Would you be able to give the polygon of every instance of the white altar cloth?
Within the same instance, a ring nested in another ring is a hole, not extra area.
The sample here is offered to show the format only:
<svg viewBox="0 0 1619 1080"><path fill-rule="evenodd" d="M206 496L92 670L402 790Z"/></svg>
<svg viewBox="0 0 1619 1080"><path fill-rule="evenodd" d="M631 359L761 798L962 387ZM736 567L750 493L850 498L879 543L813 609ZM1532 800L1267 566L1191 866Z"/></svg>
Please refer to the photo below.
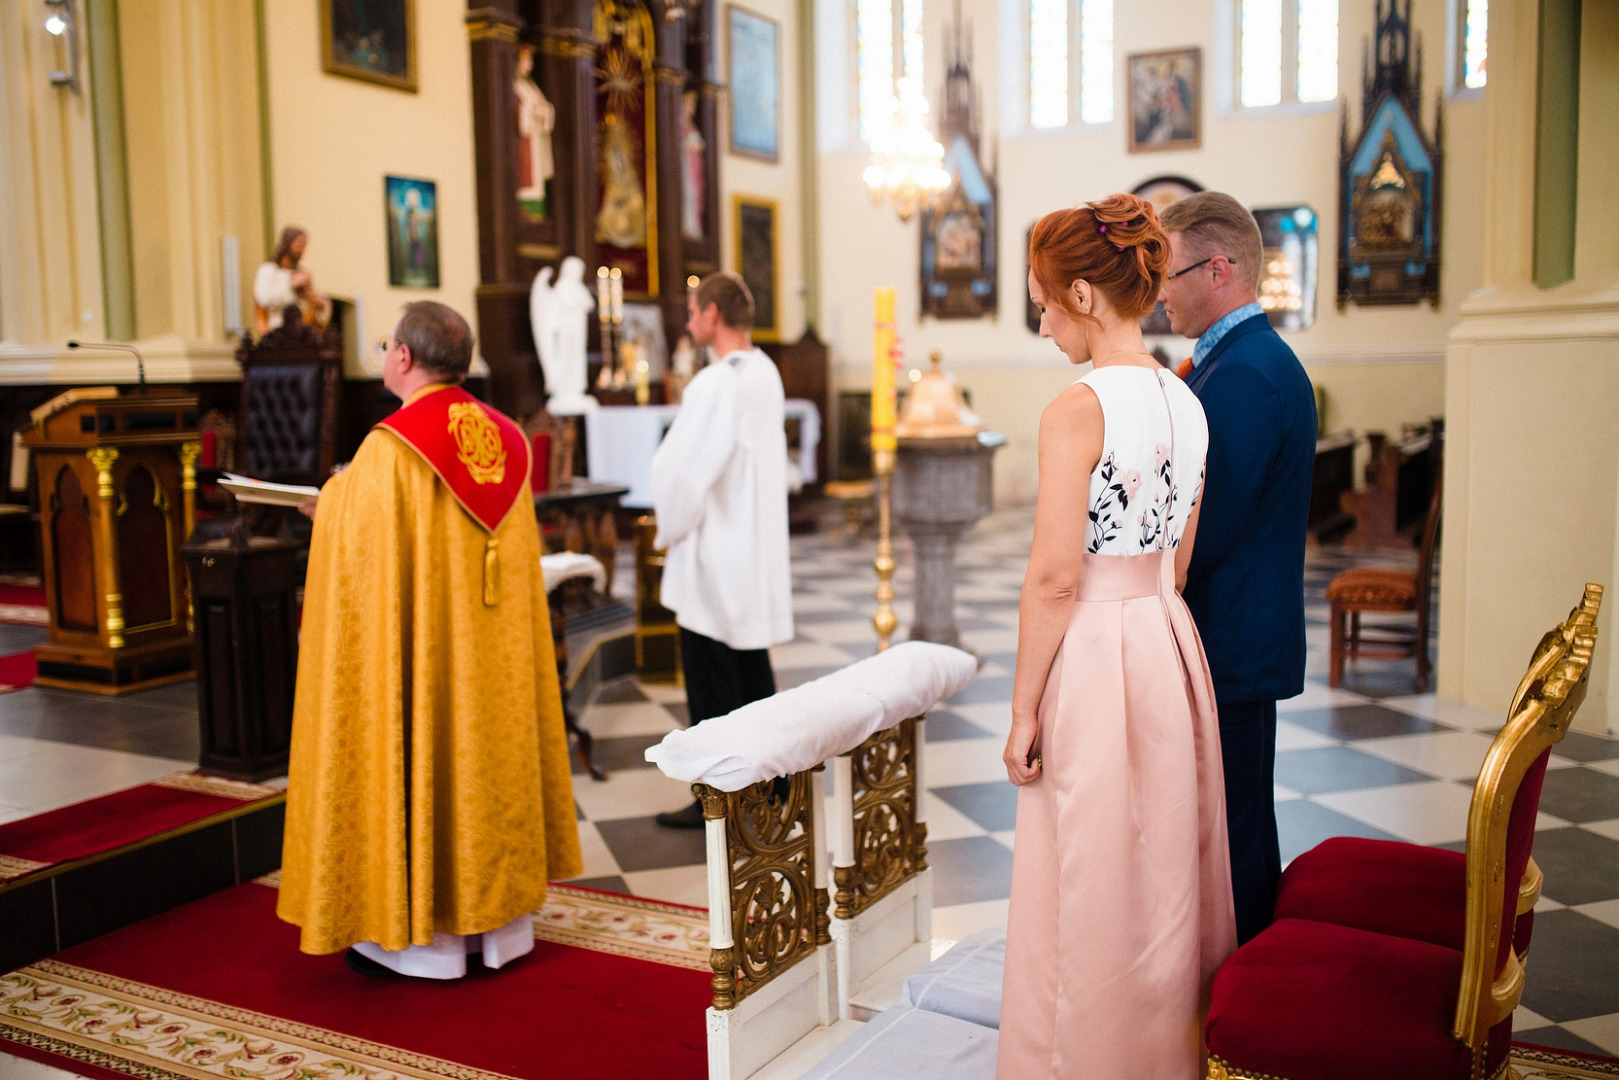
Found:
<svg viewBox="0 0 1619 1080"><path fill-rule="evenodd" d="M623 506L638 509L652 508L650 474L652 457L680 406L651 405L647 406L605 406L585 416L588 476L592 481L626 483L631 491L620 500ZM800 450L795 461L790 461L790 474L796 465L796 477L788 476L794 489L817 481L816 454L821 432L821 417L815 404L807 399L787 399L784 404L785 418L800 421Z"/></svg>

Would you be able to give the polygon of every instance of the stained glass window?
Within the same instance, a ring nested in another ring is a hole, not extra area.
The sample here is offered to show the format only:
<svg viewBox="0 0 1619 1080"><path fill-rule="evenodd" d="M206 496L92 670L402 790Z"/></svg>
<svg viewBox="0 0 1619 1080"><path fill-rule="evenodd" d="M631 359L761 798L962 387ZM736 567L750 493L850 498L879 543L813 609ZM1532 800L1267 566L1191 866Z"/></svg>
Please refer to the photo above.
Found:
<svg viewBox="0 0 1619 1080"><path fill-rule="evenodd" d="M1036 128L1062 127L1068 123L1069 74L1068 59L1068 0L1030 0L1030 125Z"/></svg>
<svg viewBox="0 0 1619 1080"><path fill-rule="evenodd" d="M1488 0L1464 0L1464 21L1462 37L1463 49L1463 85L1468 88L1483 88L1487 81L1487 28Z"/></svg>
<svg viewBox="0 0 1619 1080"><path fill-rule="evenodd" d="M856 0L856 19L859 117L860 137L869 144L892 124L894 85L894 16L891 0Z"/></svg>
<svg viewBox="0 0 1619 1080"><path fill-rule="evenodd" d="M1282 0L1240 0L1240 94L1242 104L1247 108L1280 104L1282 84Z"/></svg>
<svg viewBox="0 0 1619 1080"><path fill-rule="evenodd" d="M1086 123L1105 123L1112 120L1114 108L1114 0L1081 0L1081 118Z"/></svg>
<svg viewBox="0 0 1619 1080"><path fill-rule="evenodd" d="M1330 101L1337 97L1338 90L1338 71L1339 7L1338 0L1297 0L1297 95L1300 102Z"/></svg>

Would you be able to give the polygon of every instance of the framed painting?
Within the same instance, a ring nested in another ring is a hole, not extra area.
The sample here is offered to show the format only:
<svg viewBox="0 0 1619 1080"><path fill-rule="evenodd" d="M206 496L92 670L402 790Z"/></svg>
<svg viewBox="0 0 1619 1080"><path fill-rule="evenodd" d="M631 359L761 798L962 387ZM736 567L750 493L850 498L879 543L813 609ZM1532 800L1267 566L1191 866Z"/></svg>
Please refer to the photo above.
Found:
<svg viewBox="0 0 1619 1080"><path fill-rule="evenodd" d="M437 289L440 283L435 181L388 176L384 178L389 274L389 285L402 288Z"/></svg>
<svg viewBox="0 0 1619 1080"><path fill-rule="evenodd" d="M772 200L736 195L733 200L736 271L747 285L754 299L755 311L753 338L758 341L779 342L781 332L779 308L777 255L778 204Z"/></svg>
<svg viewBox="0 0 1619 1080"><path fill-rule="evenodd" d="M1130 54L1127 64L1127 83L1129 96L1128 147L1130 152L1195 149L1201 146L1201 49L1194 47L1157 52Z"/></svg>
<svg viewBox="0 0 1619 1080"><path fill-rule="evenodd" d="M417 89L416 44L414 30L414 0L320 0L320 26L323 70L329 73L363 80L415 93Z"/></svg>
<svg viewBox="0 0 1619 1080"><path fill-rule="evenodd" d="M780 156L780 27L776 21L729 4L726 9L727 51L729 59L730 149L733 154L777 162Z"/></svg>

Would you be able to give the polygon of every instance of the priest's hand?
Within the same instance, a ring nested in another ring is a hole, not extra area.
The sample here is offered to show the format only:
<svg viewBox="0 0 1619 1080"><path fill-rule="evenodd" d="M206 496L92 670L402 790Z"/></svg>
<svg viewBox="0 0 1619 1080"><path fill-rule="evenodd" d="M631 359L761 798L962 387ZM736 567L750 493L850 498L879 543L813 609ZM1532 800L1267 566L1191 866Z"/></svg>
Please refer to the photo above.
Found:
<svg viewBox="0 0 1619 1080"><path fill-rule="evenodd" d="M318 505L318 494L317 496L304 498L298 505L297 509L303 515L313 521L315 517Z"/></svg>
<svg viewBox="0 0 1619 1080"><path fill-rule="evenodd" d="M1011 782L1019 787L1028 784L1039 778L1043 763L1036 749L1039 727L1035 717L1020 718L1015 717L1003 757Z"/></svg>

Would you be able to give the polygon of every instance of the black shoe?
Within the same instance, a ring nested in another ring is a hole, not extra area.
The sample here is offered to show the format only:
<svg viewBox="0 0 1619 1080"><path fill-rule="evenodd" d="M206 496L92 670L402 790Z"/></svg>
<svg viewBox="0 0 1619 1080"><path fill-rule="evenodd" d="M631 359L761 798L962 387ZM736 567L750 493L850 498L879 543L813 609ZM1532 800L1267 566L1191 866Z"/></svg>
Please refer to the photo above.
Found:
<svg viewBox="0 0 1619 1080"><path fill-rule="evenodd" d="M400 973L363 955L351 947L345 952L344 959L346 965L350 970L369 977L390 978L401 977Z"/></svg>
<svg viewBox="0 0 1619 1080"><path fill-rule="evenodd" d="M678 811L657 813L655 820L660 826L685 829L699 829L705 826L701 801L695 801L688 806Z"/></svg>

